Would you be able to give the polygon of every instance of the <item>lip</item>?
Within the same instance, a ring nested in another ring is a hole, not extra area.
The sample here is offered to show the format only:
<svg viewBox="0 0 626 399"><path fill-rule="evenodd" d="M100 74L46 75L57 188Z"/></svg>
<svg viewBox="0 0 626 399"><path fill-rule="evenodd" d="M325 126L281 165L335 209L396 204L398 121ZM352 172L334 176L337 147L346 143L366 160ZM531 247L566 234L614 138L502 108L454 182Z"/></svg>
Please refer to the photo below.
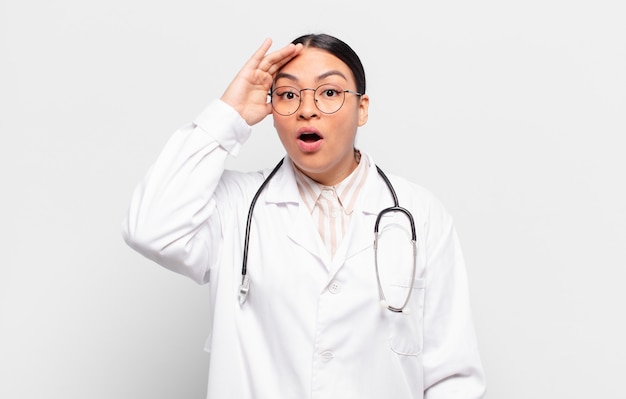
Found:
<svg viewBox="0 0 626 399"><path fill-rule="evenodd" d="M305 152L310 153L317 151L322 145L324 141L323 135L316 128L309 126L299 128L297 131L297 144L301 151ZM308 140L312 136L317 136L317 140Z"/></svg>

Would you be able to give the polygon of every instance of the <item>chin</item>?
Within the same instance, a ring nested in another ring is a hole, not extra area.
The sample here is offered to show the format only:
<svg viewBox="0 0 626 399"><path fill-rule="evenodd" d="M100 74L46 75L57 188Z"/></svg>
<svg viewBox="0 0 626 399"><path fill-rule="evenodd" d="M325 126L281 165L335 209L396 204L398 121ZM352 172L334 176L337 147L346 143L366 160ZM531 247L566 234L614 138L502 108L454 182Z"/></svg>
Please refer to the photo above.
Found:
<svg viewBox="0 0 626 399"><path fill-rule="evenodd" d="M311 159L306 159L310 157L299 157L295 158L291 158L296 167L302 171L306 173L318 173L322 172L325 168L321 163Z"/></svg>

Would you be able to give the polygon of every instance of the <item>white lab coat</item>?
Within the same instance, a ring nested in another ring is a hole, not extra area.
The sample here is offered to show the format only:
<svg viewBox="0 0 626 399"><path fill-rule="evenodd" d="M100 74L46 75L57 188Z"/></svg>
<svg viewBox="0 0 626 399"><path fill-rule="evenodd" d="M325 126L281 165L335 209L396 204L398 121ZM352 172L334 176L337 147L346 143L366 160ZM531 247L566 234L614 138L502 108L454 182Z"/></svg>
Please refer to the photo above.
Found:
<svg viewBox="0 0 626 399"><path fill-rule="evenodd" d="M373 227L378 212L392 205L391 196L370 159L371 168L344 238L332 260L323 244L306 206L301 204L291 163L288 158L257 201L251 230L248 269L251 285L247 302L241 307L237 296L240 283L244 234L249 203L270 169L254 174L223 170L227 154L236 154L251 130L233 109L216 100L193 123L177 131L135 192L122 230L126 241L134 249L167 268L210 286L212 330L205 349L210 352L208 399L281 398L384 398L473 399L483 397L484 380L472 321L464 262L451 218L431 193L401 178L390 176L401 205L413 212L418 236L417 271L411 295L409 315L393 313L380 307L374 262ZM379 251L380 273L385 295L393 305L401 305L409 290L412 254L405 227L385 229ZM393 216L384 218L384 226L409 226L404 219Z"/></svg>

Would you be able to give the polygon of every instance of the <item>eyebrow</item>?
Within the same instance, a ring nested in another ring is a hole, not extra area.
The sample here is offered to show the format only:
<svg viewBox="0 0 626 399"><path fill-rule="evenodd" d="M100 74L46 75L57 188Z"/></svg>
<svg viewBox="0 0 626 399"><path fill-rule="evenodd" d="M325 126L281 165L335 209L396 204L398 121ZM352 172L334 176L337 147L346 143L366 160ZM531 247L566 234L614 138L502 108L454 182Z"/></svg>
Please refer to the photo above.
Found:
<svg viewBox="0 0 626 399"><path fill-rule="evenodd" d="M337 70L331 70L319 75L316 79L316 81L320 81L330 76L339 76L343 78L343 79L347 81L348 80L344 74ZM299 80L297 77L291 74L285 73L283 72L279 72L274 79L275 81L279 79L284 78L288 79L294 82L298 82Z"/></svg>

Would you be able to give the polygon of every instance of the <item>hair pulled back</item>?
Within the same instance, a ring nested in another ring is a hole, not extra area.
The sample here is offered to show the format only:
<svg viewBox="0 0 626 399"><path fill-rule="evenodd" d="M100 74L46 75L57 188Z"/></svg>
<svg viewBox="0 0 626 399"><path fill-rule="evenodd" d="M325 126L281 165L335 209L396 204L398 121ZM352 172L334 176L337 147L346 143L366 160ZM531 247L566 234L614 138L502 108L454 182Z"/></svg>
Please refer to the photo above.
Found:
<svg viewBox="0 0 626 399"><path fill-rule="evenodd" d="M339 39L327 34L307 34L297 38L291 42L295 44L301 43L304 47L317 48L326 51L339 59L347 65L352 72L356 83L356 88L359 93L364 94L366 90L366 82L364 69L359 57L349 45Z"/></svg>

